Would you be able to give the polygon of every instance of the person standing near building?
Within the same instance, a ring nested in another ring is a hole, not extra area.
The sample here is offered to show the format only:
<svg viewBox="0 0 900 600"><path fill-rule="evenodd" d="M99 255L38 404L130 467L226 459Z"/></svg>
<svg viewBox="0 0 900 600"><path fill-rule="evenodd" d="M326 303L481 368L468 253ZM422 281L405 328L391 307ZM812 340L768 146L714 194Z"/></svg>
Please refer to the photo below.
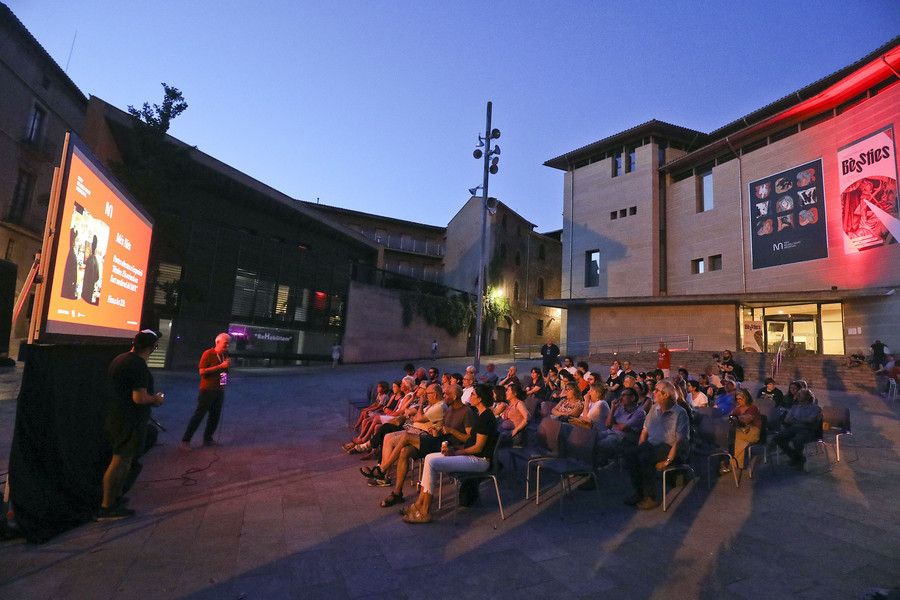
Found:
<svg viewBox="0 0 900 600"><path fill-rule="evenodd" d="M154 393L153 378L146 361L157 347L159 335L149 330L143 330L135 336L131 351L117 356L110 365L107 375L112 384L112 394L105 425L112 446L113 456L103 478L103 489L102 504L94 518L98 521L108 521L128 518L135 514L133 510L127 508L120 497L124 483L132 467L133 462L144 450L147 426L151 413L151 407L163 405L163 393Z"/></svg>
<svg viewBox="0 0 900 600"><path fill-rule="evenodd" d="M656 368L662 370L665 379L669 379L669 373L671 365L671 356L670 352L667 348L665 342L659 341L658 358Z"/></svg>
<svg viewBox="0 0 900 600"><path fill-rule="evenodd" d="M438 346L436 339L434 339L431 345L431 356L432 360L435 360L436 358Z"/></svg>
<svg viewBox="0 0 900 600"><path fill-rule="evenodd" d="M553 343L553 340L548 338L547 343L541 347L541 354L543 362L543 376L547 376L549 369L555 365L560 354L560 350L558 346Z"/></svg>
<svg viewBox="0 0 900 600"><path fill-rule="evenodd" d="M199 372L201 379L196 409L190 420L187 428L180 444L180 449L184 451L191 451L190 441L203 419L208 414L207 423L204 431L203 446L210 446L214 444L213 436L220 420L224 399L224 389L227 383L227 375L230 365L230 359L227 351L230 344L230 335L221 332L216 338L214 347L205 351L202 356L199 365Z"/></svg>
<svg viewBox="0 0 900 600"><path fill-rule="evenodd" d="M341 361L343 349L340 343L336 342L332 349L331 353L332 361L332 368L335 368Z"/></svg>

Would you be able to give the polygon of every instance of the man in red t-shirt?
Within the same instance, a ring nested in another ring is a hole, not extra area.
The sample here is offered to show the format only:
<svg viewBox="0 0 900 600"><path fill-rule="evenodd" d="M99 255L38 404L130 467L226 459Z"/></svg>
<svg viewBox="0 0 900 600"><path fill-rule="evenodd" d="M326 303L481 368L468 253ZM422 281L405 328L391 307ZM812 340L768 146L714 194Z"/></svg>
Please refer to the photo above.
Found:
<svg viewBox="0 0 900 600"><path fill-rule="evenodd" d="M180 450L191 451L190 442L193 435L208 412L208 416L204 433L203 446L214 446L213 435L219 423L224 399L224 388L227 382L227 374L230 364L227 350L230 344L230 335L221 332L216 338L214 347L205 351L202 356L199 365L199 372L201 380L198 396L197 407L189 422L187 429L180 444Z"/></svg>
<svg viewBox="0 0 900 600"><path fill-rule="evenodd" d="M656 368L662 370L666 379L668 379L671 365L671 356L670 352L667 348L665 342L659 342L658 357Z"/></svg>

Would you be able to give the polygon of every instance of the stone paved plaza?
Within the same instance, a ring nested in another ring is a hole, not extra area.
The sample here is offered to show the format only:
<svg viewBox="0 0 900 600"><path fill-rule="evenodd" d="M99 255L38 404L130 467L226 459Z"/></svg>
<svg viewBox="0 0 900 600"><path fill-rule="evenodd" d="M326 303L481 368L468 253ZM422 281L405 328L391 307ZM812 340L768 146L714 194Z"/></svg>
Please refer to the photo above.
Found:
<svg viewBox="0 0 900 600"><path fill-rule="evenodd" d="M86 524L38 546L19 540L0 543L0 600L87 599L332 599L351 598L420 599L558 598L862 599L869 588L900 586L900 410L877 396L814 390L821 403L851 407L859 461L837 463L830 472L822 455L810 458L808 474L766 464L736 489L731 479L716 477L708 491L705 467L697 470L700 478L679 489L670 510L638 511L621 503L630 491L625 474L615 468L600 472L600 492L573 491L560 508L558 490L547 487L540 506L524 500L524 473L503 469L500 489L508 519L501 520L493 492L485 484L480 505L460 510L454 525L451 511L441 511L432 525L403 524L396 510L378 506L388 489L367 487L357 469L366 463L341 451L340 444L348 440L347 400L361 398L369 382L399 379L400 363L235 371L230 378L218 447L183 453L176 447L195 402L197 378L194 373L157 372L157 389L166 392L166 404L154 414L168 429L144 460L144 472L129 496L138 516L125 521ZM0 464L7 464L21 366L0 375ZM443 370L462 371L466 363L447 359L435 363ZM520 373L532 365L520 360Z"/></svg>

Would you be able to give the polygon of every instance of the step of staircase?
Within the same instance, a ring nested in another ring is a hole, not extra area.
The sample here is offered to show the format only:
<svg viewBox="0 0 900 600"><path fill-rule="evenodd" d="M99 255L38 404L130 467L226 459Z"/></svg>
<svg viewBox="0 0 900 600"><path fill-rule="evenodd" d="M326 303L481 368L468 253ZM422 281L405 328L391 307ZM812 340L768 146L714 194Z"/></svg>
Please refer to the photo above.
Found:
<svg viewBox="0 0 900 600"><path fill-rule="evenodd" d="M867 365L848 367L846 357L808 354L794 357L783 356L779 371L774 377L779 386L785 389L792 380L801 379L806 381L810 387L838 391L853 391L869 393L876 393L880 388L873 372ZM629 360L636 371L654 371L657 360L656 352L621 352L595 354L586 359L593 372L601 374L604 380L608 374L608 369L614 360ZM776 354L764 353L734 352L734 360L744 367L746 382L762 382L773 375L773 365ZM682 367L687 368L691 378L695 378L709 366L715 367L716 359L713 355L722 351L686 351L672 350L672 371Z"/></svg>

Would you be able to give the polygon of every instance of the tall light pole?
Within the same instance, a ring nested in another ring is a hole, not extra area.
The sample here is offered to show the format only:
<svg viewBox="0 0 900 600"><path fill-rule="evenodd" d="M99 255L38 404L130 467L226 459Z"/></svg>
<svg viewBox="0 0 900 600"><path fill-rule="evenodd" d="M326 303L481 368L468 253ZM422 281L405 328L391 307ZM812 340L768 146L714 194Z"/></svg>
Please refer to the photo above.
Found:
<svg viewBox="0 0 900 600"><path fill-rule="evenodd" d="M500 137L499 129L491 129L491 120L492 104L489 100L486 111L486 124L484 137L478 135L479 146L472 154L477 160L483 157L484 167L482 190L482 212L481 245L479 264L478 287L478 295L476 312L475 348L474 367L477 373L480 369L484 297L486 286L485 260L487 240L487 219L489 198L488 194L489 174L497 174L500 150L499 146L492 147L492 141ZM484 152L479 148L484 146Z"/></svg>

